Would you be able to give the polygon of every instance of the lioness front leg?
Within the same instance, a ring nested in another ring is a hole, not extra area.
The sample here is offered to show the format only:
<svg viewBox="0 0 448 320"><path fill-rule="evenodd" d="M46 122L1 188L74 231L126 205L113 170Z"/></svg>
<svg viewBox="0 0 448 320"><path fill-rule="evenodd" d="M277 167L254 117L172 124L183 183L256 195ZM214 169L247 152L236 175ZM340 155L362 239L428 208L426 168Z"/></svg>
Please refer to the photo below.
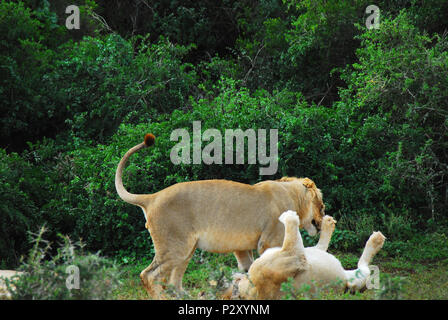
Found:
<svg viewBox="0 0 448 320"><path fill-rule="evenodd" d="M253 261L253 254L252 250L248 250L246 251L235 251L234 254L238 262L238 269L241 271L247 272L249 269Z"/></svg>

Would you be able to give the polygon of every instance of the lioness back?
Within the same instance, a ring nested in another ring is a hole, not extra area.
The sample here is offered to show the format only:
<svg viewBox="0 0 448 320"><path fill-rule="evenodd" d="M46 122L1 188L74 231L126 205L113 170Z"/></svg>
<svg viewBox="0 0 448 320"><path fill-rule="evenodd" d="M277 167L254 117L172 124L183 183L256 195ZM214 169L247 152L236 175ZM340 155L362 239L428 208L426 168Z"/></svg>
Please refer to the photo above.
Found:
<svg viewBox="0 0 448 320"><path fill-rule="evenodd" d="M287 201L287 199L276 199L274 187L267 185L251 185L225 180L200 180L202 181L185 182L176 184L154 194L155 198L148 209L151 213L152 220L159 220L165 224L170 223L166 220L172 221L193 233L197 239L197 247L212 252L228 252L238 250L248 250L256 248L261 232L274 223L278 223L278 215L282 212L278 205L279 201Z"/></svg>

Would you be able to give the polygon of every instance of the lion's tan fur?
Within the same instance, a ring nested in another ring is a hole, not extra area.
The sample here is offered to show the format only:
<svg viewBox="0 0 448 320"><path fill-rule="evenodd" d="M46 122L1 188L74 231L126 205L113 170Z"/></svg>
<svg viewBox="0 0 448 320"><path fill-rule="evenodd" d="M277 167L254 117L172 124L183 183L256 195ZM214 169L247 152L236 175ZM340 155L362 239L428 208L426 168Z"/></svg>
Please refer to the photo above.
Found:
<svg viewBox="0 0 448 320"><path fill-rule="evenodd" d="M234 252L242 269L248 269L253 261L251 250L256 249L261 255L266 249L282 245L284 234L284 226L277 220L281 213L287 210L294 210L299 214L301 221L300 227L313 231L312 220L319 226L323 215L324 206L322 200L322 194L313 181L307 178L284 178L274 181L270 180L251 185L225 180L208 180L178 183L153 194L137 195L127 192L122 183L122 172L126 161L132 153L146 146L143 142L129 150L121 161L117 169L116 180L117 191L122 199L143 209L146 220L146 226L150 232L156 253L153 261L149 267L142 271L141 278L148 292L154 297L158 297L162 288L160 284L166 282L181 290L182 278L188 263L196 248L218 253Z"/></svg>

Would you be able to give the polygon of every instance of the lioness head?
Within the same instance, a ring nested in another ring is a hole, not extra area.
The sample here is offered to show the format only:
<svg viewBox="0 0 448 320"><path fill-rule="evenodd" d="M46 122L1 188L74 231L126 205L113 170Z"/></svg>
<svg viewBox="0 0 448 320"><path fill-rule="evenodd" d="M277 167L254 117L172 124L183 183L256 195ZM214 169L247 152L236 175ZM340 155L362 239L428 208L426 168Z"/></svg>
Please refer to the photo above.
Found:
<svg viewBox="0 0 448 320"><path fill-rule="evenodd" d="M300 221L300 228L304 228L310 236L316 235L318 229L320 229L323 216L325 215L325 206L323 202L323 198L321 190L317 188L315 184L310 178L283 177L278 181L294 182L305 187L306 188L301 187L299 195L302 204L303 210L299 211Z"/></svg>

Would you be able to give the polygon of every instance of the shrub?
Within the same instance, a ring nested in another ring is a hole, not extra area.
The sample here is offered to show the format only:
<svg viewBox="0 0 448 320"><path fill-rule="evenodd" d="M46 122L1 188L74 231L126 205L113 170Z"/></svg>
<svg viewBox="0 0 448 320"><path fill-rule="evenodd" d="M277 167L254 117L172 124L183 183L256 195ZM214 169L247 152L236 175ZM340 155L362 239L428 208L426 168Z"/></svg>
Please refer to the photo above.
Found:
<svg viewBox="0 0 448 320"><path fill-rule="evenodd" d="M43 203L38 200L40 195L46 190L42 186L45 181L43 174L38 168L35 168L28 162L15 153L7 154L4 149L0 149L0 232L2 236L0 238L0 267L4 267L14 265L19 261L20 254L26 251L28 247L26 240L26 231L39 221L39 206Z"/></svg>
<svg viewBox="0 0 448 320"><path fill-rule="evenodd" d="M391 237L410 237L410 227L426 228L428 219L443 219L444 196L447 186L448 171L446 166L447 160L445 152L448 143L446 125L446 96L448 96L447 67L447 38L436 36L430 38L413 26L404 10L394 20L383 17L380 30L366 31L360 37L362 42L357 54L359 61L345 70L344 76L349 88L341 90L341 101L336 104L337 112L346 125L339 149L339 162L344 164L345 172L336 188L347 211L354 217L363 211L369 211L377 217L375 224L390 228ZM348 187L358 192L348 192Z"/></svg>
<svg viewBox="0 0 448 320"><path fill-rule="evenodd" d="M33 247L30 251L27 260L24 260L18 270L24 273L13 280L6 279L7 287L12 299L17 300L63 300L98 299L107 299L112 297L112 294L119 284L119 280L120 274L115 264L109 260L96 254L87 254L82 251L83 244L79 243L74 243L67 237L62 237L63 243L52 258L48 256L51 248L49 242L43 239L45 229L41 228L38 234L34 234L34 242ZM70 289L67 288L67 282L72 283L67 277L73 272L67 270L70 265L79 268L79 289L74 288Z"/></svg>
<svg viewBox="0 0 448 320"><path fill-rule="evenodd" d="M442 261L448 259L448 238L446 233L438 232L428 234L420 233L407 240L386 242L384 247L388 254L393 257L402 257L409 261L422 261L427 262Z"/></svg>
<svg viewBox="0 0 448 320"><path fill-rule="evenodd" d="M155 145L136 154L130 160L124 174L124 184L129 191L135 193L153 193L177 182L197 180L222 178L249 183L255 183L262 180L279 178L283 175L302 176L309 176L325 188L325 182L334 177L334 168L331 164L331 151L333 147L330 135L320 135L324 128L333 126L331 118L323 109L307 106L300 97L286 91L272 95L263 90L252 95L245 89L237 89L235 81L225 80L218 86L219 95L211 100L191 101L192 109L184 112L177 110L168 116L162 115L155 120L136 125L123 123L107 145L91 145L75 137L73 147L74 151L66 153L73 163L61 173L70 177L61 186L61 199L56 199L61 216L73 216L75 220L73 236L83 238L92 250L102 249L106 254L124 249L148 254L151 249L141 210L125 203L117 196L114 184L114 178L116 167L120 159L129 148L141 142L145 132L153 132L156 137ZM223 136L226 129L279 129L279 162L277 174L270 176L259 176L259 164L246 164L222 165L174 165L170 159L170 151L177 142L170 140L171 131L180 128L186 128L191 133L192 121L201 120L202 132L209 128L217 128Z"/></svg>
<svg viewBox="0 0 448 320"><path fill-rule="evenodd" d="M187 97L193 92L196 76L192 66L182 62L182 57L188 53L191 47L176 46L163 38L157 43L150 43L146 37L136 37L129 41L115 34L97 38L86 37L78 43L67 43L64 47L62 58L55 62L56 69L48 77L48 86L52 99L48 103L56 109L65 110L65 118L69 128L76 136L97 142L105 142L116 130L119 124L125 119L132 122L153 116L159 112L167 112L186 105Z"/></svg>
<svg viewBox="0 0 448 320"><path fill-rule="evenodd" d="M47 10L42 10L37 13L24 6L23 2L0 1L0 115L0 141L1 147L7 147L16 151L24 148L30 132L37 136L47 134L58 125L51 123L51 115L57 111L45 103L45 93L42 86L42 80L51 69L52 61L56 55L54 49L63 39L64 29L54 23L54 14Z"/></svg>

